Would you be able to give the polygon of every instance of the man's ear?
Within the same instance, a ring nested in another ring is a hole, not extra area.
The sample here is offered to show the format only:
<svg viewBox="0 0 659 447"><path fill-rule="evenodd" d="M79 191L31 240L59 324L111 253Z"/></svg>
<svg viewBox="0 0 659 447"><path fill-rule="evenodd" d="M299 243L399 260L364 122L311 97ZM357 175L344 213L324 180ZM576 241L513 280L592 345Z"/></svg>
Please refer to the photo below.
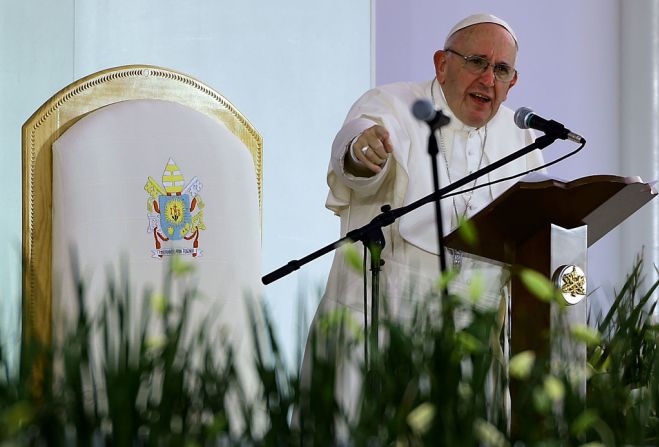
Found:
<svg viewBox="0 0 659 447"><path fill-rule="evenodd" d="M518 78L518 74L517 71L516 71L513 78L510 82L509 85L509 89L513 87L517 82Z"/></svg>
<svg viewBox="0 0 659 447"><path fill-rule="evenodd" d="M446 74L446 52L443 50L439 50L434 53L433 59L435 67L435 71L437 79L440 84L444 81Z"/></svg>

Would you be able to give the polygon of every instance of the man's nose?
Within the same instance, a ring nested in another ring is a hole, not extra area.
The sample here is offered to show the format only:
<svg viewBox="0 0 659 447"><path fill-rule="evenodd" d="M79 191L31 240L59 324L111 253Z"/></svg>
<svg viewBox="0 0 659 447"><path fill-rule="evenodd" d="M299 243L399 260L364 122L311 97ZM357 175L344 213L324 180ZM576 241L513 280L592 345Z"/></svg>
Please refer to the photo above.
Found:
<svg viewBox="0 0 659 447"><path fill-rule="evenodd" d="M490 64L485 69L480 78L485 85L492 87L495 85L496 79L494 73L494 66Z"/></svg>

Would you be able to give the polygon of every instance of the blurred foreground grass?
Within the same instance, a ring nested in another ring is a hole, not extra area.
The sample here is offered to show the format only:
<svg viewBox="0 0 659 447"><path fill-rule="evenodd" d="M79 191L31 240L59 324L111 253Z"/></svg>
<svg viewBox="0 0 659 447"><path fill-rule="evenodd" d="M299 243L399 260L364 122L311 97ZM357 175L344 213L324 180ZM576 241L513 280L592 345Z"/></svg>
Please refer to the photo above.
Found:
<svg viewBox="0 0 659 447"><path fill-rule="evenodd" d="M85 306L85 285L78 279L78 312L73 325L51 346L23 345L21 374L12 376L0 351L0 446L46 445L143 446L306 445L404 446L535 445L657 445L659 438L657 407L659 392L657 344L659 329L653 316L657 295L657 283L641 295L639 291L643 264L639 261L616 297L612 309L593 329L579 325L565 335L588 346L587 395L575 391L574 380L567 372L550 373L550 368L530 352L520 353L508 363L497 360L490 343L496 320L495 311L478 310L472 297L447 296L441 306L432 305L438 296L430 292L410 322L401 323L385 315L380 322L382 345L367 367L358 360L364 338L346 311L329 314L311 334L311 373L303 387L299 374L287 367L266 308L253 307L252 327L246 330L254 343L256 390L246 391L232 350L209 320L196 330L186 325L194 291L170 297L174 284L185 279L190 267L178 260L173 263L162 294L145 293L142 297L131 296L128 281L108 284L107 295L95 319ZM355 415L342 406L334 390L343 364L355 361L363 385ZM521 383L526 408L514 437L508 433L506 397L509 374ZM457 311L468 311L474 316L468 326L456 332L453 317ZM34 388L35 365L43 365L39 388ZM135 313L135 300L139 301L141 311Z"/></svg>

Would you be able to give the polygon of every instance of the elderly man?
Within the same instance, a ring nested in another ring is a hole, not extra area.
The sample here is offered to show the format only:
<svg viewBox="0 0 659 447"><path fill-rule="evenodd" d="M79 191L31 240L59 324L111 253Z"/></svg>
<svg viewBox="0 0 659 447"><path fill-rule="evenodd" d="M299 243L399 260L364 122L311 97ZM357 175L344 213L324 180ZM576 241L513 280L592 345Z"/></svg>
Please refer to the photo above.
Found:
<svg viewBox="0 0 659 447"><path fill-rule="evenodd" d="M513 122L513 111L501 105L519 78L515 66L518 44L514 32L506 22L492 15L478 14L462 20L449 33L443 49L434 53L435 79L421 83L400 83L382 86L369 91L354 104L333 144L328 180L330 188L326 206L341 217L341 234L365 224L378 214L383 203L399 208L433 192L431 165L427 151L429 127L413 117L411 110L414 102L424 97L451 118L450 124L438 131L440 184L444 186L531 143L534 137L531 131L518 129ZM410 278L433 280L438 277L438 254L434 207L426 205L400 218L398 222L384 229L386 244L381 257L385 261L382 276L385 291L394 314L404 316L410 308L408 301L414 299L414 294L408 293ZM349 267L341 253L336 254L320 311L344 305L359 315L363 312L363 284L361 275ZM474 271L478 271L484 288L482 303L486 307L498 304L507 275L499 267L481 262L460 253L451 253L449 265L461 271L452 291L459 292L468 286ZM461 218L473 215L511 185L508 181L442 200L443 229L454 229ZM474 186L537 167L543 162L538 150L476 181ZM416 288L423 291L417 280Z"/></svg>
<svg viewBox="0 0 659 447"><path fill-rule="evenodd" d="M479 14L463 19L449 33L443 48L434 54L435 78L424 83L399 83L381 86L367 92L354 104L333 143L328 179L330 190L326 206L340 216L342 235L369 222L385 203L397 208L409 204L433 191L431 165L427 150L429 127L411 114L412 105L419 99L426 99L451 118L450 124L438 130L440 184L444 186L531 143L534 137L531 131L516 128L513 118L513 111L501 105L519 78L515 67L518 45L516 35L507 23L493 15ZM403 320L408 317L415 301L424 295L439 275L435 213L432 205L425 205L383 229L387 245L382 252L384 263L381 275L384 293L392 316ZM335 256L326 290L317 314L340 308L348 308L360 323L364 321L363 278L350 266L341 252ZM503 269L459 253L451 253L449 265L461 272L452 285L452 292L464 291L477 273L483 286L483 296L479 305L496 308L502 301L508 276ZM508 181L442 200L443 229L454 229L461 219L473 215L512 184ZM538 150L467 186L472 187L540 166L543 160ZM409 290L412 283L416 292Z"/></svg>

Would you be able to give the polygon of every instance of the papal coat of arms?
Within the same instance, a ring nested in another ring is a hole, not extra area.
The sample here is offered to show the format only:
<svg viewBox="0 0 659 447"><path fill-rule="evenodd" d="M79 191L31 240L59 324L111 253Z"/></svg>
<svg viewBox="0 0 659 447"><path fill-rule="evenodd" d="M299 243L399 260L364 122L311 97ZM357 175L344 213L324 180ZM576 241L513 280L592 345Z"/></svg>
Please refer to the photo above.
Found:
<svg viewBox="0 0 659 447"><path fill-rule="evenodd" d="M153 258L160 258L174 254L189 255L196 257L203 253L199 248L199 232L206 229L203 220L203 211L204 205L199 194L203 186L196 176L186 186L182 172L171 157L165 167L162 177L162 186L150 176L144 188L149 195L147 202L148 227L147 232L153 235L156 250L152 250ZM188 247L179 243L169 248L163 248L160 241L192 241L192 246Z"/></svg>

